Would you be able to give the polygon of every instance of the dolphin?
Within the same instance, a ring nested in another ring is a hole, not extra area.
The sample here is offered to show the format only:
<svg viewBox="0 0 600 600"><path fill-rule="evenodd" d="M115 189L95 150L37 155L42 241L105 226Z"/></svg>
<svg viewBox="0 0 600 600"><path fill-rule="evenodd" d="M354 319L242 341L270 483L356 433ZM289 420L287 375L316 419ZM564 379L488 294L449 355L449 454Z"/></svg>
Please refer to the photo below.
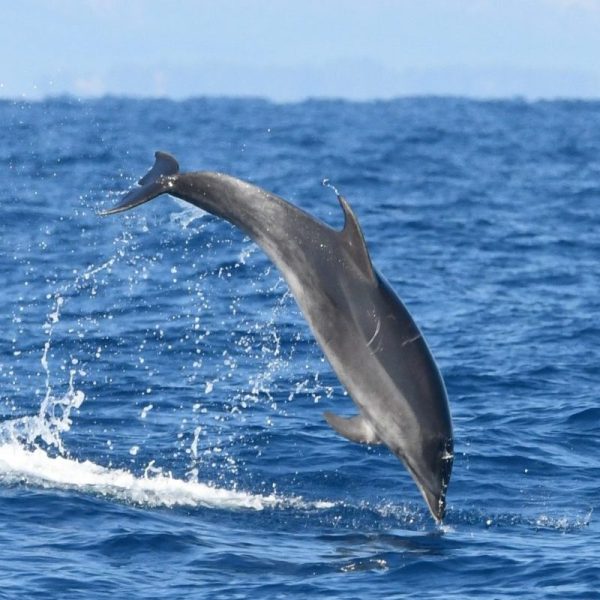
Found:
<svg viewBox="0 0 600 600"><path fill-rule="evenodd" d="M156 152L154 165L124 197L118 205L99 214L104 216L129 210L165 193L184 200L232 223L257 243L279 269L332 368L358 408L357 416L345 418L326 411L325 419L338 434L351 441L366 444L383 444L402 461L414 480L436 522L440 523L445 515L446 497L453 461L453 438L451 418L444 382L423 336L402 302L372 264L358 220L345 198L335 191L346 220L342 230L336 230L279 197L256 186L225 174L205 171L181 173L174 157L164 152Z"/></svg>

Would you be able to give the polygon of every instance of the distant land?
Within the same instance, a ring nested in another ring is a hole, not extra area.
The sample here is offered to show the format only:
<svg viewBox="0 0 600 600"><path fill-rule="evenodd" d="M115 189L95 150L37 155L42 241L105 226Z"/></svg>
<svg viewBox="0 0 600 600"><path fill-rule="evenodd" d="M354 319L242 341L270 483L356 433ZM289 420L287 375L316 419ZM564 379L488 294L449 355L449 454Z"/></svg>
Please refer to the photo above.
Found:
<svg viewBox="0 0 600 600"><path fill-rule="evenodd" d="M103 71L75 72L63 69L50 75L33 77L29 85L12 86L0 80L0 97L37 99L42 97L68 94L83 98L104 96L108 94L138 97L167 97L177 99L196 96L262 97L276 101L293 101L308 98L341 98L353 100L385 99L395 97L421 95L452 95L480 98L519 97L530 98L600 98L600 76L588 71L565 68L528 68L509 66L462 67L458 65L395 70L374 60L337 60L317 65L262 66L212 62L166 67L162 65L121 64Z"/></svg>

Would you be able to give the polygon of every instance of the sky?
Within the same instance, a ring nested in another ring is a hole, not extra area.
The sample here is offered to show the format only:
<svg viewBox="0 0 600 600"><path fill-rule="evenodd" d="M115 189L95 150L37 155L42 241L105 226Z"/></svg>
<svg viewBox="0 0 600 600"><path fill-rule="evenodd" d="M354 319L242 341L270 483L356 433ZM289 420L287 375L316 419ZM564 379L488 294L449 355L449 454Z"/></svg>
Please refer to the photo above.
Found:
<svg viewBox="0 0 600 600"><path fill-rule="evenodd" d="M427 94L477 97L574 98L600 98L600 0L21 0L0 3L0 98L36 98L68 94L81 98L107 95L183 98L202 95L259 96L278 101L293 101L311 97L331 97L358 100Z"/></svg>

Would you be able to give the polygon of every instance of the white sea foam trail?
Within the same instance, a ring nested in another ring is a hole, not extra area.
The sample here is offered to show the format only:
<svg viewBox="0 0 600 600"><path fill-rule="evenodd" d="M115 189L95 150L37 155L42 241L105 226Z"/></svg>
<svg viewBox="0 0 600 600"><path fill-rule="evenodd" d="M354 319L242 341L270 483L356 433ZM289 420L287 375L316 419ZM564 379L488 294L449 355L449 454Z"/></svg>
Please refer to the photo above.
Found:
<svg viewBox="0 0 600 600"><path fill-rule="evenodd" d="M334 504L325 502L306 502L299 498L283 498L274 494L264 495L213 487L203 483L178 479L162 474L137 476L124 469L107 468L87 460L81 461L61 456L51 457L42 449L27 450L17 442L0 444L0 481L6 484L22 483L43 488L75 490L80 492L109 497L123 502L152 507L214 507L230 509L250 509L259 510L276 507L282 508L291 507L310 509L329 508Z"/></svg>
<svg viewBox="0 0 600 600"><path fill-rule="evenodd" d="M0 484L22 484L49 489L71 490L106 497L118 501L151 507L212 507L230 509L253 509L278 508L319 509L333 507L333 502L308 502L298 497L282 497L275 494L266 495L215 487L211 485L191 480L178 479L166 474L152 462L147 466L143 475L138 476L128 470L102 466L88 460L80 461L70 456L63 446L61 435L72 426L71 411L79 407L84 399L84 394L74 388L72 372L68 388L64 395L55 397L48 391L38 414L4 421L0 425Z"/></svg>
<svg viewBox="0 0 600 600"><path fill-rule="evenodd" d="M69 383L69 388L63 396L53 396L49 388L38 414L4 421L0 425L0 484L22 484L49 489L71 490L110 498L118 501L151 507L215 507L229 509L248 509L283 508L318 509L331 507L334 503L322 502L308 502L296 497L281 497L275 494L266 495L215 487L208 484L190 480L178 479L166 474L152 462L147 466L143 475L139 476L125 469L105 467L88 460L80 461L68 455L62 443L61 434L72 426L71 411L79 407L84 399L84 394L74 388L72 371Z"/></svg>

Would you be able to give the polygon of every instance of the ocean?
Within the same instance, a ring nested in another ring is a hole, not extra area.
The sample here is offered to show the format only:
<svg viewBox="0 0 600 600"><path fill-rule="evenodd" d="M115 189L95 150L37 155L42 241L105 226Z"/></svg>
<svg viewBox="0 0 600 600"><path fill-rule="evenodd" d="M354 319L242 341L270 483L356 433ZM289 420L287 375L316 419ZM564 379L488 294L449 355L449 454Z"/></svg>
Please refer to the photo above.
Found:
<svg viewBox="0 0 600 600"><path fill-rule="evenodd" d="M600 598L600 403L598 398L600 337L600 103L572 101L478 101L455 98L412 98L366 103L318 100L278 105L261 99L194 99L183 101L107 98L83 101L66 97L34 102L0 101L0 598L517 598ZM444 525L436 526L406 469L386 448L355 445L338 436L323 419L323 411L350 414L355 409L322 354L279 273L253 243L231 225L167 195L124 215L98 217L151 167L155 149L173 153L184 171L221 170L273 191L336 228L344 221L334 193L320 184L325 177L346 196L360 220L374 264L401 297L425 335L444 377L454 420L455 458Z"/></svg>

